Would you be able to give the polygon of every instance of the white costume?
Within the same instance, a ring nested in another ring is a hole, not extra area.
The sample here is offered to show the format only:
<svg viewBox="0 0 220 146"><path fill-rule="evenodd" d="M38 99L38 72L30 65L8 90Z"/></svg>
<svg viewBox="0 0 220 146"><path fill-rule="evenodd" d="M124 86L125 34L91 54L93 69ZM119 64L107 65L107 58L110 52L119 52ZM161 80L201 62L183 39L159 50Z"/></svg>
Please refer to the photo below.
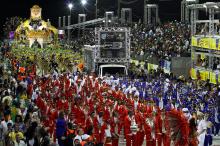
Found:
<svg viewBox="0 0 220 146"><path fill-rule="evenodd" d="M203 119L204 120L200 120L198 124L198 128L197 132L202 134L198 135L198 137L199 145L197 146L204 146L205 137L206 133L207 125L205 120ZM205 131L202 133L201 133L204 129Z"/></svg>

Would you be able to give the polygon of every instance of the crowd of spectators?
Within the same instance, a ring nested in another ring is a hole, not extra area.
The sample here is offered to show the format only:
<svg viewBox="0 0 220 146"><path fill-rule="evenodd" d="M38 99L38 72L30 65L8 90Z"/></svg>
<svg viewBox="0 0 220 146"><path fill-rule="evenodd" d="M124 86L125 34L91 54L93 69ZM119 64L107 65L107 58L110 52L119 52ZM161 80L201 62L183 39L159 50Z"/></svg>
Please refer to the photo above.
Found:
<svg viewBox="0 0 220 146"><path fill-rule="evenodd" d="M131 29L131 54L133 58L142 58L153 57L151 56L157 57L161 59L165 59L169 60L172 57L186 57L190 56L190 25L181 22L173 21L174 22L169 22L154 26L145 26L141 23L136 23L128 25L118 24L113 25L113 27L130 27ZM94 29L85 30L85 34L73 41L71 43L74 49L78 47L77 51L81 49L83 45L87 44L88 45L94 45L95 36L94 31Z"/></svg>
<svg viewBox="0 0 220 146"><path fill-rule="evenodd" d="M169 60L172 57L183 57L190 56L190 26L187 24L175 21L173 22L169 22L159 25L152 27L146 27L142 24L133 25L135 26L131 29L132 41L132 47L135 54L135 56L137 51L140 56L142 56L145 54L149 57L155 56L156 57Z"/></svg>

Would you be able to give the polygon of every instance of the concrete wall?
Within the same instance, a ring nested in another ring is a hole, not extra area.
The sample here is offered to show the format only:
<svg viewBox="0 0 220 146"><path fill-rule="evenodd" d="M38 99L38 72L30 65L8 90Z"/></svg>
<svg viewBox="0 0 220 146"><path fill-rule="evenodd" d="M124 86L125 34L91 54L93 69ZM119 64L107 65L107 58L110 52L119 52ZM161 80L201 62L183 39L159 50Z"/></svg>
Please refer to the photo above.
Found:
<svg viewBox="0 0 220 146"><path fill-rule="evenodd" d="M190 75L189 74L191 66L191 57L173 57L171 60L171 71L174 75L178 77L182 75L184 75L184 77L188 78ZM148 63L155 64L155 65L159 65L159 59L156 57L152 57L148 58Z"/></svg>
<svg viewBox="0 0 220 146"><path fill-rule="evenodd" d="M174 75L178 77L182 75L184 75L185 78L188 78L189 76L189 74L191 66L191 58L189 57L173 57L171 60L171 71Z"/></svg>

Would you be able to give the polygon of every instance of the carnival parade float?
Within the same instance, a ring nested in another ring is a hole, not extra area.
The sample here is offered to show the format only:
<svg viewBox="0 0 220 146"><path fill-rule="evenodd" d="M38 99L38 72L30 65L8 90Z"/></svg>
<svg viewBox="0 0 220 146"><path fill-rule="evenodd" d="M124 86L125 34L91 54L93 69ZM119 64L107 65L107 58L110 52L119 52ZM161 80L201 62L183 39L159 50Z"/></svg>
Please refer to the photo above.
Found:
<svg viewBox="0 0 220 146"><path fill-rule="evenodd" d="M38 45L39 47L43 48L50 44L55 44L57 41L58 31L55 27L51 25L49 21L45 22L47 21L42 20L42 10L38 5L34 5L31 9L31 15L30 19L26 20L16 29L15 34L16 41L19 43L28 44L30 48L34 46L34 45Z"/></svg>
<svg viewBox="0 0 220 146"><path fill-rule="evenodd" d="M52 57L55 57L60 67L62 67L60 70L64 68L66 70L72 66L71 64L79 63L81 59L81 54L72 50L61 46L58 40L58 31L55 27L51 25L50 21L44 21L42 18L42 10L38 5L34 5L30 10L31 12L30 17L31 18L24 21L19 25L15 31L14 39L12 44L11 45L12 51L12 55L18 59L23 60L22 58L28 58L33 61L37 62L38 66L38 68L42 69L43 68L48 68L44 70L49 70L49 61L50 63Z"/></svg>

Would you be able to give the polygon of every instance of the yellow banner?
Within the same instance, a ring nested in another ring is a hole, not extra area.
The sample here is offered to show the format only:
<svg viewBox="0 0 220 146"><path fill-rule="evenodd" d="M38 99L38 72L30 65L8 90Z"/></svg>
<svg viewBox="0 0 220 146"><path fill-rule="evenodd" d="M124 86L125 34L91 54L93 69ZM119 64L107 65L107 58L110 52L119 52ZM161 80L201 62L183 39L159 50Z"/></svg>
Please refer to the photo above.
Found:
<svg viewBox="0 0 220 146"><path fill-rule="evenodd" d="M205 48L207 48L207 50L210 46L210 42L209 38L203 38L199 39L199 40L197 44L198 44L198 47Z"/></svg>
<svg viewBox="0 0 220 146"><path fill-rule="evenodd" d="M156 70L158 67L158 65L148 63L148 71L153 70L151 69Z"/></svg>
<svg viewBox="0 0 220 146"><path fill-rule="evenodd" d="M193 46L197 46L197 41L196 37L192 37L191 42L192 47Z"/></svg>
<svg viewBox="0 0 220 146"><path fill-rule="evenodd" d="M207 71L205 72L206 80L211 78L210 77L209 71Z"/></svg>
<svg viewBox="0 0 220 146"><path fill-rule="evenodd" d="M197 37L192 37L191 40L191 45L195 47L198 47L206 49L220 50L220 44L218 45L216 45L217 41L217 39L215 38L201 38L203 37L199 38L201 37L195 38Z"/></svg>
<svg viewBox="0 0 220 146"><path fill-rule="evenodd" d="M218 50L217 45L216 47L217 40L214 38L209 38L210 44L210 49L217 50Z"/></svg>
<svg viewBox="0 0 220 146"><path fill-rule="evenodd" d="M135 64L136 66L139 65L139 61L137 60L131 60L130 62Z"/></svg>
<svg viewBox="0 0 220 146"><path fill-rule="evenodd" d="M210 79L210 83L216 84L217 82L216 78L216 74L212 72L211 71L209 75Z"/></svg>
<svg viewBox="0 0 220 146"><path fill-rule="evenodd" d="M197 79L197 74L195 69L193 67L190 72L192 80L193 79Z"/></svg>
<svg viewBox="0 0 220 146"><path fill-rule="evenodd" d="M148 63L148 71L152 70L153 69L152 64Z"/></svg>
<svg viewBox="0 0 220 146"><path fill-rule="evenodd" d="M206 80L206 76L205 71L199 71L201 80L205 81Z"/></svg>

